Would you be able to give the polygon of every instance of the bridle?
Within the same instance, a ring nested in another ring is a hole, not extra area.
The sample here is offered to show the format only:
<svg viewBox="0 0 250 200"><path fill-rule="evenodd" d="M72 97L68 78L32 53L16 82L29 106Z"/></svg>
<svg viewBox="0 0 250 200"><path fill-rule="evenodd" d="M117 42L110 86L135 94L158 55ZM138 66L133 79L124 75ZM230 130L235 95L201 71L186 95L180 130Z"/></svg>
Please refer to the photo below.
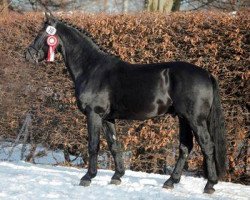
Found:
<svg viewBox="0 0 250 200"><path fill-rule="evenodd" d="M42 50L45 45L45 38L49 35L45 32L47 31L43 32L43 33L36 43L36 46L34 43L29 46L27 50L33 60L37 63L38 63L39 55L40 55L45 52L42 51ZM37 46L41 48L36 48Z"/></svg>

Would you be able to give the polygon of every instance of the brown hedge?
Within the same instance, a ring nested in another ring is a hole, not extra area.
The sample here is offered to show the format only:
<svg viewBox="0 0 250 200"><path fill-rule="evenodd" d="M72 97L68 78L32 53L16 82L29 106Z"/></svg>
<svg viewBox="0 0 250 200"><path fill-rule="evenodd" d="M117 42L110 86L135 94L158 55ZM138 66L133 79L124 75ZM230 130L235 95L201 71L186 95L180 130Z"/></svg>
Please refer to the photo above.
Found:
<svg viewBox="0 0 250 200"><path fill-rule="evenodd" d="M250 26L250 17L246 11L239 12L234 16L227 13L207 12L193 12L165 14L151 13L143 13L131 15L109 15L101 14L97 15L85 14L61 15L60 17L90 32L97 43L110 53L118 55L124 60L134 63L147 63L177 60L187 61L198 65L208 70L218 78L221 90L222 101L226 117L228 160L228 173L227 180L240 181L249 181L249 144L249 106ZM41 26L43 18L41 14L29 13L22 15L14 13L8 15L0 17L0 51L1 55L0 66L0 135L2 139L10 138L14 139L19 131L28 112L32 113L32 127L28 127L32 135L33 141L47 145L51 148L63 148L67 151L87 155L87 139L85 118L78 110L75 103L73 85L59 55L56 63L50 64L43 63L40 67L25 62L23 55L25 49L34 38ZM178 155L178 126L177 119L167 116L142 122L128 121L118 121L119 138L124 144L124 150L132 150L131 168L135 170L162 173L164 164L173 166ZM202 157L197 144L190 156L189 169L201 169ZM102 139L102 148L106 149L106 142Z"/></svg>

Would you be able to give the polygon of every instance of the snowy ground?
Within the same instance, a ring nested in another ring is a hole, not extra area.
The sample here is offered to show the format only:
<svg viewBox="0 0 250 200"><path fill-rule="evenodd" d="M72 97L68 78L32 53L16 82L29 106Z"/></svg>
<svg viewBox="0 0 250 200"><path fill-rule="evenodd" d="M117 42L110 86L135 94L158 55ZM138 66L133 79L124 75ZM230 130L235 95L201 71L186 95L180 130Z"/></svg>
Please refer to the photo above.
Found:
<svg viewBox="0 0 250 200"><path fill-rule="evenodd" d="M40 164L34 164L28 163L18 160L20 153L18 146L13 152L10 161L6 161L6 156L10 149L6 143L0 147L0 199L7 200L13 199L24 200L52 199L73 200L77 199L88 200L96 199L101 200L158 200L162 199L175 200L180 200L184 199L191 200L205 200L209 199L228 200L232 199L243 200L250 199L250 186L246 186L237 184L221 182L215 186L216 191L213 195L203 194L203 189L206 183L206 180L189 176L182 176L181 182L172 190L163 189L162 186L169 176L165 175L151 174L140 172L135 172L127 170L125 175L122 179L122 184L118 186L108 184L114 172L107 170L99 170L96 178L92 182L91 186L87 187L78 186L80 179L86 171L86 169L81 169ZM40 160L41 163L52 162L50 155ZM52 157L56 157L56 152Z"/></svg>
<svg viewBox="0 0 250 200"><path fill-rule="evenodd" d="M95 199L104 200L108 199L111 200L115 199L124 200L154 200L164 199L177 200L188 199L192 200L201 199L213 199L228 200L232 199L247 200L250 196L250 186L245 186L238 184L227 183L221 182L215 186L216 191L213 195L203 194L202 192L205 184L205 180L200 178L188 177L183 176L180 183L172 190L167 190L162 188L163 184L168 177L164 175L150 174L139 172L126 171L126 174L122 180L122 184L118 186L110 185L109 182L113 172L106 170L99 170L98 176L93 180L91 186L87 187L78 186L79 180L86 170L79 170L81 169L44 165L36 165L20 161L11 163L12 162L0 162L0 199L19 199L26 200L30 199L34 200L39 199L77 199L90 200Z"/></svg>
<svg viewBox="0 0 250 200"><path fill-rule="evenodd" d="M14 145L13 143L9 142L0 142L0 160L5 161L9 161L14 162L19 161L27 156L30 152L31 146L28 144L24 146L21 144ZM62 163L65 161L63 152L59 150L57 151L51 151L47 149L40 145L38 145L36 149L35 154L40 154L40 156L35 156L34 159L34 163L39 164L46 164L53 165ZM80 157L76 159L76 157L74 156L70 156L71 160L75 161L71 164L78 165L79 165L83 163L83 161ZM22 157L22 153L20 152L23 152L23 158Z"/></svg>

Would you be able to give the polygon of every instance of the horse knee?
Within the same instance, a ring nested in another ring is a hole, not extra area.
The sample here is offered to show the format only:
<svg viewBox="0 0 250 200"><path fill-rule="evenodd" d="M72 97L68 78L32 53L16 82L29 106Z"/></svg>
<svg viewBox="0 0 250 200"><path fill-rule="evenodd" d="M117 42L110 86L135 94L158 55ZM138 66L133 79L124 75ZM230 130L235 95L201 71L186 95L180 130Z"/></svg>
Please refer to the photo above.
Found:
<svg viewBox="0 0 250 200"><path fill-rule="evenodd" d="M110 146L110 150L111 152L116 154L121 152L122 151L122 147L121 143L117 142L115 142L111 145Z"/></svg>
<svg viewBox="0 0 250 200"><path fill-rule="evenodd" d="M92 146L88 148L88 151L89 155L97 155L99 151L99 146Z"/></svg>

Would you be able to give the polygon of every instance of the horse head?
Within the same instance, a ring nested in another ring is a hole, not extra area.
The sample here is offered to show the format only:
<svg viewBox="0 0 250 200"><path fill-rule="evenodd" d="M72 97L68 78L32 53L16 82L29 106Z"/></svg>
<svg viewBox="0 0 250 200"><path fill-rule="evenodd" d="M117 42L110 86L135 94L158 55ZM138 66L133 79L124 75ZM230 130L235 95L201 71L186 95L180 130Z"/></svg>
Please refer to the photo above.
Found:
<svg viewBox="0 0 250 200"><path fill-rule="evenodd" d="M43 26L36 37L32 43L27 49L25 55L26 60L30 62L37 63L38 63L46 59L47 54L48 56L47 61L53 61L54 53L57 50L59 41L58 39L57 32L56 28L58 21L51 13L47 12L45 12L45 21Z"/></svg>

